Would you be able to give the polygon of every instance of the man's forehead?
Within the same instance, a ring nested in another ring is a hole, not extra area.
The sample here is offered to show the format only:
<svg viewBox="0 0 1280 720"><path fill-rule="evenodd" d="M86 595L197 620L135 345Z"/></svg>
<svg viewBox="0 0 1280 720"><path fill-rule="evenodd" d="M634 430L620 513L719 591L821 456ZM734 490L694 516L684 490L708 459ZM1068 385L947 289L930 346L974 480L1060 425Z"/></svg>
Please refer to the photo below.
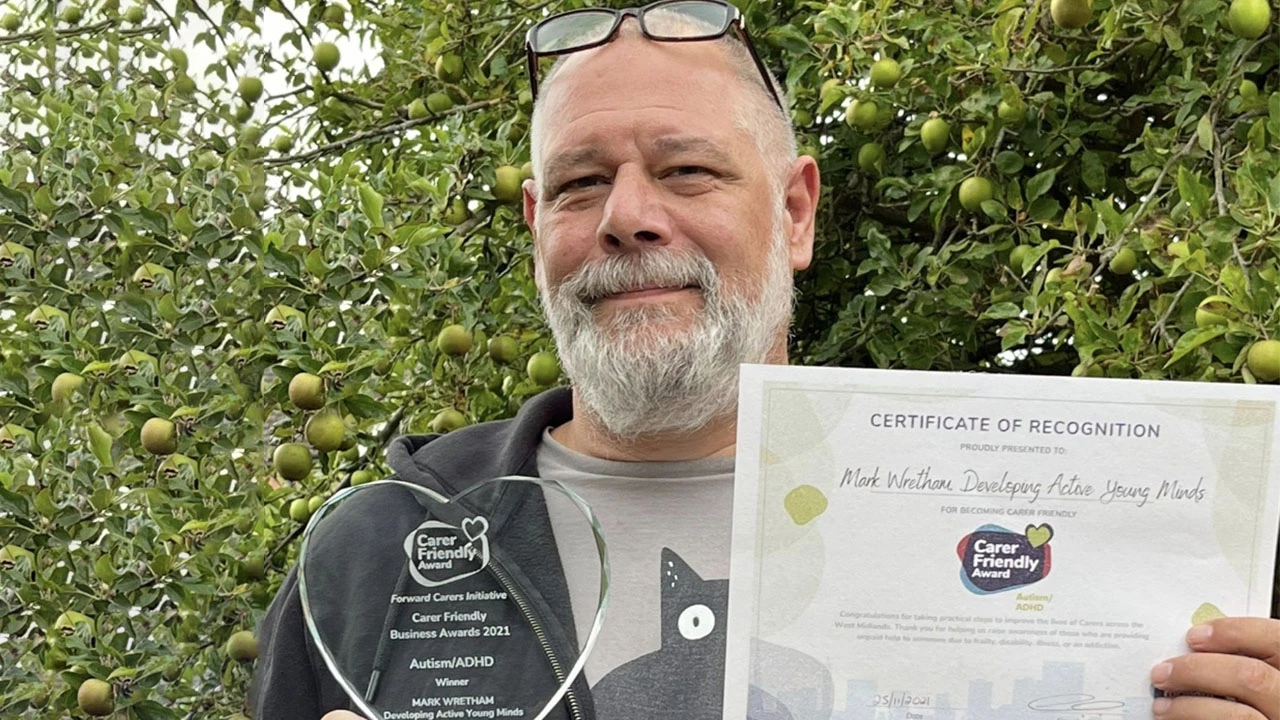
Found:
<svg viewBox="0 0 1280 720"><path fill-rule="evenodd" d="M648 96L676 97L692 83L715 83L723 97L738 89L723 82L725 76L733 76L734 72L725 48L718 42L664 42L650 40L641 36L621 35L605 45L568 55L544 91L544 102L555 106L556 114L571 110L576 106L589 105L607 89L627 89L624 99L643 101Z"/></svg>

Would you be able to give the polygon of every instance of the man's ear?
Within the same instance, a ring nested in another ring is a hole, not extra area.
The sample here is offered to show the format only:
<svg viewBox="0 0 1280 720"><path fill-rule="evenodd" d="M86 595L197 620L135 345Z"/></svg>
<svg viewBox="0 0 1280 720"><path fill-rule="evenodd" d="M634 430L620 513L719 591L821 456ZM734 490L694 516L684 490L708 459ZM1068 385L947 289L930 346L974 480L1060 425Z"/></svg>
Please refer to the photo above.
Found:
<svg viewBox="0 0 1280 720"><path fill-rule="evenodd" d="M794 271L805 270L812 260L817 208L821 193L821 181L819 168L815 160L807 155L800 155L791 165L783 191L788 232L787 241L791 266Z"/></svg>
<svg viewBox="0 0 1280 720"><path fill-rule="evenodd" d="M536 215L537 207L536 196L537 188L535 179L528 179L523 182L522 187L522 207L524 219L536 241Z"/></svg>

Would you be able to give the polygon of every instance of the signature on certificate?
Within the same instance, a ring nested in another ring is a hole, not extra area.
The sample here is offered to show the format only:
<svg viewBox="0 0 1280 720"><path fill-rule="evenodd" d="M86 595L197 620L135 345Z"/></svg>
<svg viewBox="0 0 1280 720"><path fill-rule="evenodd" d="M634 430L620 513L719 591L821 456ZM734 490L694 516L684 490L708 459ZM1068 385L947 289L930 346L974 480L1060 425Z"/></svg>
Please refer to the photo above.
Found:
<svg viewBox="0 0 1280 720"><path fill-rule="evenodd" d="M1056 713L1056 720L1104 720L1108 718L1119 717L1126 703L1121 701L1099 699L1089 694L1064 694L1044 697L1029 702L1028 707L1033 710L1048 713Z"/></svg>

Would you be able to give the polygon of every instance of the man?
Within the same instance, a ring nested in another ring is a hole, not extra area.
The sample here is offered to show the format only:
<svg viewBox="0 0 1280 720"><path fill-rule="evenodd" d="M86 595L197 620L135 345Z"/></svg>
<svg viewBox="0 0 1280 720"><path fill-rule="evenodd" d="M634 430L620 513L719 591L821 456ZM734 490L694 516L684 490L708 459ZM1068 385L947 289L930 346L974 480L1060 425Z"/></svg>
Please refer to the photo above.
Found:
<svg viewBox="0 0 1280 720"><path fill-rule="evenodd" d="M515 420L470 427L440 438L402 437L388 452L396 477L452 494L488 478L515 473L557 479L581 494L599 515L609 537L614 585L607 623L580 679L552 718L719 718L738 365L745 362L785 363L792 274L810 263L820 182L815 161L797 154L774 80L765 78L737 30L717 25L713 7L688 2L664 5L708 13L683 20L649 11L648 36L709 26L722 30L716 40L667 43L642 34L637 17L613 17L601 45L568 53L543 81L532 124L535 180L525 183L524 213L533 233L539 292L573 390L556 389L530 400ZM1234 698L1180 697L1155 705L1159 718L1280 718L1280 621L1235 618L1220 620L1187 636L1194 652L1153 670L1156 687ZM509 547L548 601L540 617L554 637L585 637L595 606L594 547L560 540L574 510L549 492L502 505ZM265 619L254 696L255 718L349 720L359 716L333 709L351 707L326 670L303 626L294 573ZM344 605L351 637L386 635L385 598L366 591L404 563L392 531L385 570L357 567ZM335 647L378 708L398 709L385 643ZM374 540L399 510L388 506L350 511L326 546L338 550ZM526 719L555 688L513 671L476 692L526 692ZM531 675L541 657L523 639L504 646ZM768 687L755 688L756 719L790 717L783 708L770 710ZM778 660L790 667L809 668L811 660L798 653ZM435 646L433 653L470 652L469 646Z"/></svg>

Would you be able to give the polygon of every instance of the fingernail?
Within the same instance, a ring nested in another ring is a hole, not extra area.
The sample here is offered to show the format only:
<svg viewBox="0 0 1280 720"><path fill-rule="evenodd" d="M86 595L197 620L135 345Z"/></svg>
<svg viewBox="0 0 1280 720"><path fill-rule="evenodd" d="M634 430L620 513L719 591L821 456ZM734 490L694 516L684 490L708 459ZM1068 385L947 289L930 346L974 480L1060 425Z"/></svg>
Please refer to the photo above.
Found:
<svg viewBox="0 0 1280 720"><path fill-rule="evenodd" d="M1212 626L1207 624L1193 626L1187 633L1186 638L1189 645L1201 645L1207 642L1210 638L1212 634Z"/></svg>
<svg viewBox="0 0 1280 720"><path fill-rule="evenodd" d="M1159 685L1169 679L1173 671L1173 667L1171 663L1165 662L1154 667L1151 672L1151 679L1154 685Z"/></svg>
<svg viewBox="0 0 1280 720"><path fill-rule="evenodd" d="M1156 715L1162 715L1168 711L1172 703L1170 699L1165 697L1155 698L1153 705L1153 713Z"/></svg>

